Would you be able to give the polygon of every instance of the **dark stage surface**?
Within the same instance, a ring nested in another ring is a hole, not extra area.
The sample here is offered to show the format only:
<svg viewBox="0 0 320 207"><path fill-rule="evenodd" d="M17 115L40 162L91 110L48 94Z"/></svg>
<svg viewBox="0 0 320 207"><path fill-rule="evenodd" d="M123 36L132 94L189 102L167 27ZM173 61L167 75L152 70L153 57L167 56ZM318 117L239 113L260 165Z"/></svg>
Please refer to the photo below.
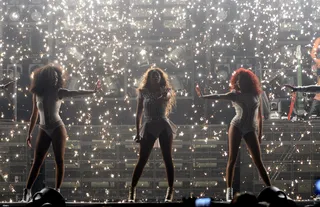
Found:
<svg viewBox="0 0 320 207"><path fill-rule="evenodd" d="M114 202L102 203L98 203L82 202L84 203L76 202L67 202L67 207L94 207L113 206L128 206L132 207L137 206L160 206L158 207L164 206L168 207L173 206L185 206L188 205L182 202L162 203L151 202L137 203L120 203ZM27 204L23 203L18 203L14 202L16 203L2 203L1 202L0 207L13 207L24 206ZM309 205L313 205L315 201L310 200L308 201L296 201L297 206L299 207L303 207ZM213 202L212 205L217 207L222 206L231 206L231 204L227 202Z"/></svg>

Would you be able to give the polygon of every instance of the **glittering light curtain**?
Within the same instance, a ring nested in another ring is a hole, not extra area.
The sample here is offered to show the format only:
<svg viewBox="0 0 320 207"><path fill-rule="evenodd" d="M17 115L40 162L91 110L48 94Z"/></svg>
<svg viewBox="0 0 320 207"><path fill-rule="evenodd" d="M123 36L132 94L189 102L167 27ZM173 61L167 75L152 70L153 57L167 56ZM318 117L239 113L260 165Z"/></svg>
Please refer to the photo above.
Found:
<svg viewBox="0 0 320 207"><path fill-rule="evenodd" d="M28 89L30 72L35 64L44 64L50 60L62 65L69 75L68 86L72 89L92 89L97 79L101 79L104 91L92 97L66 100L62 108L62 116L70 132L67 150L66 192L71 199L96 200L120 196L125 197L138 150L138 146L131 141L134 134L135 89L144 70L153 63L161 67L170 74L175 85L180 89L177 107L172 115L172 119L179 124L190 124L180 128L174 149L177 160L177 186L182 189L180 194L187 195L191 190L197 195L220 191L217 196L222 196L224 185L224 166L227 154L226 141L226 125L233 114L230 102L206 102L194 97L194 85L198 83L207 86L206 92L228 92L228 80L233 70L239 67L251 67L256 71L257 65L261 65L264 89L269 92L271 98L280 95L288 97L288 93L280 90L283 81L294 75L292 68L297 62L293 55L297 45L302 45L303 56L302 61L307 75L305 80L312 80L308 71L311 63L305 45L312 44L319 26L319 2L305 0L285 1L257 0L253 1L235 0L214 1L192 0L121 0L96 1L80 0L29 0L0 0L0 10L2 15L1 64L4 68L9 68L16 63L21 72L17 89L20 95L19 109L24 116L21 120L28 120L31 108ZM165 185L165 179L159 183L151 183L150 179L158 178L164 170L159 151L156 151L151 163L146 170L147 178L141 182L143 198L147 198L155 192L162 196L162 192L154 190ZM7 142L13 141L11 157L3 150L2 165L8 166L9 161L15 161L16 165L25 166L24 162L20 161L26 152L19 148L16 152L14 146L23 146L25 137L20 137L27 128L23 127L12 134L4 132L0 147L5 147ZM273 140L282 137L282 128L267 126L272 133L267 134L262 153L274 153L277 146L281 146L281 141L274 144ZM271 160L267 165L269 172L273 175L280 170L288 174L293 172L277 163L273 164ZM304 163L304 169L308 170L310 160L315 158L311 155L305 159L288 157L291 162ZM290 136L297 140L301 137L296 130L286 134L287 144L291 144ZM274 155L273 159L282 154L287 161L286 152L293 152L290 147L283 152ZM291 187L287 192L301 195L299 189ZM48 167L48 183L53 184L53 175ZM52 152L47 163L53 167ZM252 170L251 166L245 164L243 171ZM313 182L310 175L303 184ZM314 142L317 132L308 140ZM286 180L285 185L296 185ZM299 150L308 149L299 144ZM227 70L227 75L223 72L217 73L221 70ZM270 80L276 74L278 79ZM10 175L9 167L5 174ZM120 127L129 124L128 128ZM218 76L225 77L222 81Z"/></svg>

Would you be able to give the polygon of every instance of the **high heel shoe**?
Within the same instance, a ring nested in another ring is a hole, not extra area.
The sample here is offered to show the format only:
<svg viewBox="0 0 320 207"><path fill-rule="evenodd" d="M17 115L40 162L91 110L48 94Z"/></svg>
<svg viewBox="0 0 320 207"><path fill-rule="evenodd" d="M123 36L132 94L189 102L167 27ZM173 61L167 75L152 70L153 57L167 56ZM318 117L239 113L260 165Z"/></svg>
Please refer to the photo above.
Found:
<svg viewBox="0 0 320 207"><path fill-rule="evenodd" d="M226 200L227 202L231 202L233 198L233 188L227 188L226 193Z"/></svg>
<svg viewBox="0 0 320 207"><path fill-rule="evenodd" d="M135 202L136 196L136 187L131 187L130 185L129 189L128 202L133 203Z"/></svg>
<svg viewBox="0 0 320 207"><path fill-rule="evenodd" d="M29 202L32 197L32 195L30 189L28 193L28 189L25 188L23 191L23 197L21 202Z"/></svg>
<svg viewBox="0 0 320 207"><path fill-rule="evenodd" d="M173 198L174 188L172 187L168 187L167 190L165 200L165 202L172 202Z"/></svg>

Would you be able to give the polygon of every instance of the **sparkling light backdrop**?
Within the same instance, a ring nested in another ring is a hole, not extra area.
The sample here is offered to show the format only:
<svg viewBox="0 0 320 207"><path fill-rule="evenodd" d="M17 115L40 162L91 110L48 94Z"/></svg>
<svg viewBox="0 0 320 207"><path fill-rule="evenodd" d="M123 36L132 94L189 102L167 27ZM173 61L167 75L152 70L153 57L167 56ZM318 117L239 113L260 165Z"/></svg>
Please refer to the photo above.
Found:
<svg viewBox="0 0 320 207"><path fill-rule="evenodd" d="M226 126L233 114L231 103L223 101L205 102L194 96L194 86L199 83L204 89L206 93L227 92L230 76L235 69L241 67L251 68L261 79L263 87L270 99L290 97L288 91L281 90L282 85L286 83L296 84L297 65L302 65L303 84L315 84L315 77L311 71L312 60L309 55L314 39L318 37L320 13L319 1L301 0L279 1L273 0L220 0L195 0L189 1L181 0L50 0L8 1L0 0L1 21L0 26L0 62L3 68L17 67L17 94L10 96L18 96L18 125L27 121L31 110L30 95L28 91L29 77L36 66L51 62L61 65L69 77L67 84L68 89L93 89L95 82L100 79L103 85L103 91L91 97L66 100L62 110L62 116L68 127L86 125L79 133L73 133L69 141L80 140L81 133L92 134L92 125L102 125L108 127L118 125L133 125L135 113L135 90L144 71L152 65L156 65L168 71L178 96L178 102L172 118L179 125L201 126L204 134L193 133L194 140L200 136L205 140L226 138L226 132L222 130L207 132L208 126L213 123ZM119 142L118 137L124 133L135 134L135 127L129 127L126 132L119 131L113 135L104 127L93 139L101 141L106 150ZM271 137L275 142L268 143L263 149L263 153L271 153L283 146L281 130L272 126L267 129L281 134L277 137ZM96 175L111 170L103 164L103 158L91 162L91 168L97 167ZM281 165L267 165L270 174L277 172ZM69 149L75 158L79 156L78 148L70 144ZM289 136L296 136L298 140L311 132L307 131L298 135L293 131ZM227 147L219 150L220 158L226 159ZM302 47L302 57L297 59L296 54L298 44ZM186 135L183 129L179 130L179 139L183 140ZM13 135L1 137L3 142L13 139ZM297 192L295 188L289 186L286 190L293 194ZM99 156L95 153L97 148L93 148L91 158ZM23 133L13 127L14 133ZM7 110L6 106L13 103L7 103L1 110ZM137 144L132 150L137 154ZM295 146L295 152L299 152L299 146ZM72 158L65 163L74 162ZM297 178L296 183L304 181ZM89 189L86 196L90 197ZM193 146L189 150L193 153ZM118 177L114 171L113 176Z"/></svg>

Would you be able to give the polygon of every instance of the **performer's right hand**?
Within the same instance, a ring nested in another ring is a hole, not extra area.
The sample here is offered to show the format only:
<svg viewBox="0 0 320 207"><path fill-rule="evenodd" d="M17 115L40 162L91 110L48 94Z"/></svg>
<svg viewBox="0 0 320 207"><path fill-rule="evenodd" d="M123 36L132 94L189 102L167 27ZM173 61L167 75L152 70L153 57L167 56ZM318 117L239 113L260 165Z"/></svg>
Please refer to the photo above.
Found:
<svg viewBox="0 0 320 207"><path fill-rule="evenodd" d="M202 93L200 88L198 84L197 84L195 89L198 96L201 97L202 97Z"/></svg>
<svg viewBox="0 0 320 207"><path fill-rule="evenodd" d="M29 135L26 140L27 144L31 149L32 145L31 147L31 141L32 137L33 136Z"/></svg>
<svg viewBox="0 0 320 207"><path fill-rule="evenodd" d="M285 84L284 87L290 88L293 92L297 91L297 88L291 85L287 84Z"/></svg>
<svg viewBox="0 0 320 207"><path fill-rule="evenodd" d="M137 134L134 139L135 142L140 143L141 139L142 139L140 135L141 134Z"/></svg>

